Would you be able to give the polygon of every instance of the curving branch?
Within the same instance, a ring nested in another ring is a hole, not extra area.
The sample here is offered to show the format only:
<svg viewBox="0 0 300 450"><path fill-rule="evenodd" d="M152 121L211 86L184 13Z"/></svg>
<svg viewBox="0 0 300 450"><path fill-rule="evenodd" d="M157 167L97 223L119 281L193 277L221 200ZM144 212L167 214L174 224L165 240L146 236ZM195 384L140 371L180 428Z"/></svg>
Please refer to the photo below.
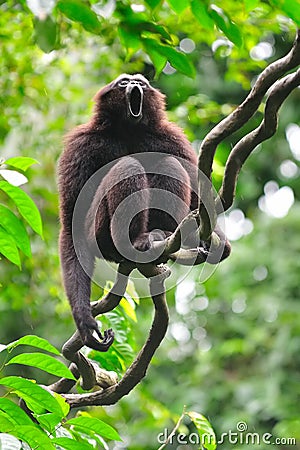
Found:
<svg viewBox="0 0 300 450"><path fill-rule="evenodd" d="M270 87L283 75L288 71L293 69L300 64L300 30L298 30L291 50L287 55L271 64L261 73L247 97L230 115L225 118L209 132L203 141L200 149L199 164L199 168L209 179L212 171L212 166L214 155L218 145L227 137L242 127L253 115L257 110L264 96Z"/></svg>
<svg viewBox="0 0 300 450"><path fill-rule="evenodd" d="M94 405L110 405L115 403L121 398L129 393L140 381L145 375L154 353L159 346L166 333L168 325L168 310L166 302L164 286L164 281L170 274L170 270L165 266L156 266L152 264L146 264L138 268L145 277L150 278L150 290L155 309L155 314L148 338L141 350L133 362L128 368L120 382L104 390L85 394L62 394L71 408Z"/></svg>
<svg viewBox="0 0 300 450"><path fill-rule="evenodd" d="M200 172L205 175L199 179L199 196L201 203L199 206L201 222L201 237L208 240L215 225L216 215L214 205L214 197L211 182L211 175L214 156L218 145L227 137L242 127L254 114L257 110L265 94L272 85L287 72L297 67L300 63L300 30L298 30L291 50L287 55L271 64L261 73L247 97L230 115L225 118L207 134L201 145L198 166ZM209 220L209 214L213 216L214 220Z"/></svg>
<svg viewBox="0 0 300 450"><path fill-rule="evenodd" d="M278 111L282 104L293 90L300 85L300 68L296 72L288 75L276 83L269 94L266 104L263 120L259 126L248 134L237 143L232 150L226 163L224 176L222 186L219 193L219 196L216 201L216 211L226 211L232 205L238 176L242 166L251 153L257 145L273 136L276 131L278 122Z"/></svg>

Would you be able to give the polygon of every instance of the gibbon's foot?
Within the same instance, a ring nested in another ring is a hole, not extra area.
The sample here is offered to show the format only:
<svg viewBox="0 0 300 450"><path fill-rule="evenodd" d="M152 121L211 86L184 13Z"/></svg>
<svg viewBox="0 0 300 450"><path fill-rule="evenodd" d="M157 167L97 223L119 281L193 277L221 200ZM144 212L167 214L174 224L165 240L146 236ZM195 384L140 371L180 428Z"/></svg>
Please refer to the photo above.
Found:
<svg viewBox="0 0 300 450"><path fill-rule="evenodd" d="M159 242L164 241L165 241L166 238L172 234L172 232L168 231L158 230L160 229L155 229L149 232L140 234L135 240L134 242L134 246L137 250L141 251L145 251L149 250L152 246L154 242L159 241Z"/></svg>
<svg viewBox="0 0 300 450"><path fill-rule="evenodd" d="M134 244L133 244L135 249L139 251L144 252L150 249L151 245L151 242L149 238L149 233L143 233L135 239Z"/></svg>
<svg viewBox="0 0 300 450"><path fill-rule="evenodd" d="M92 349L103 352L106 352L112 344L114 340L114 333L112 329L105 330L103 336L99 329L97 323L95 319L92 321L87 322L78 329L80 334L84 345L85 345ZM94 331L98 334L99 340L94 337L93 334Z"/></svg>
<svg viewBox="0 0 300 450"><path fill-rule="evenodd" d="M170 232L156 229L146 233L143 233L135 239L134 244L134 248L140 252L147 252L147 255L145 255L145 260L143 260L143 256L141 254L138 258L138 263L153 263L157 261L164 262L168 260L160 261L161 252L162 253L164 248L164 244L158 247L154 246L156 244L165 242L167 237L172 233Z"/></svg>
<svg viewBox="0 0 300 450"><path fill-rule="evenodd" d="M214 239L211 244L204 242L202 242L203 247L208 253L206 261L211 264L217 264L225 259L230 255L231 251L231 247L230 243L223 232L222 232L220 228L216 228L214 235Z"/></svg>
<svg viewBox="0 0 300 450"><path fill-rule="evenodd" d="M190 266L198 265L204 263L207 259L209 253L205 248L201 247L196 247L194 248L188 248L190 249L181 248L179 251L172 254L169 257L171 260L176 262L181 265Z"/></svg>

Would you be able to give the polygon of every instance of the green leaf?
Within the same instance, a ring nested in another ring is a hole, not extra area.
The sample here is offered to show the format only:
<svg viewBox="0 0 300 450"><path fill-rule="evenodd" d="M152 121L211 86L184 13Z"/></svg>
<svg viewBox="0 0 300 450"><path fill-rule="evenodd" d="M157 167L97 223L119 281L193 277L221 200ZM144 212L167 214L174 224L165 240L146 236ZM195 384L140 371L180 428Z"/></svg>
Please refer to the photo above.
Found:
<svg viewBox="0 0 300 450"><path fill-rule="evenodd" d="M15 341L5 346L8 351L10 351L19 345L25 345L35 347L60 356L60 352L45 339L39 337L34 335L26 335Z"/></svg>
<svg viewBox="0 0 300 450"><path fill-rule="evenodd" d="M108 353L110 354L105 357L104 353L100 352L97 352L97 355L93 355L93 359L95 359L104 369L114 371L119 371L119 372L123 371L126 367L123 360L121 364L120 360L119 355L113 350ZM130 363L132 361L132 357L131 359ZM115 343L114 346L116 345Z"/></svg>
<svg viewBox="0 0 300 450"><path fill-rule="evenodd" d="M55 413L45 413L47 414L43 414L35 415L35 419L38 421L42 428L48 431L49 433L54 434L56 429L58 425L61 421L61 415L59 415Z"/></svg>
<svg viewBox="0 0 300 450"><path fill-rule="evenodd" d="M62 411L59 404L55 398L47 391L38 385L33 382L23 378L15 376L9 376L4 378L0 379L0 385L3 385L9 388L25 401L29 408L35 413L39 414L43 412L43 410L54 412L62 415Z"/></svg>
<svg viewBox="0 0 300 450"><path fill-rule="evenodd" d="M75 439L70 439L66 437L60 437L52 439L52 442L68 450L94 450L93 446L87 442L80 442L73 440Z"/></svg>
<svg viewBox="0 0 300 450"><path fill-rule="evenodd" d="M203 1L199 0L191 0L191 9L193 14L197 20L204 28L208 29L213 30L214 26L214 22L210 16L207 10L206 4Z"/></svg>
<svg viewBox="0 0 300 450"><path fill-rule="evenodd" d="M251 11L257 7L259 5L260 1L261 0L245 0L245 7L247 12Z"/></svg>
<svg viewBox="0 0 300 450"><path fill-rule="evenodd" d="M178 51L171 47L164 46L160 46L158 50L159 53L168 58L169 63L176 69L180 72L192 78L195 77L195 69L194 67L186 55Z"/></svg>
<svg viewBox="0 0 300 450"><path fill-rule="evenodd" d="M44 19L40 19L35 17L33 21L35 32L35 39L37 44L43 52L48 53L55 49L58 39L57 25L49 15Z"/></svg>
<svg viewBox="0 0 300 450"><path fill-rule="evenodd" d="M135 311L133 306L128 299L123 297L121 301L120 300L120 305L123 309L126 315L130 318L135 322L137 322L137 319Z"/></svg>
<svg viewBox="0 0 300 450"><path fill-rule="evenodd" d="M227 13L224 12L221 8L217 6L212 4L210 7L210 15L213 19L216 24L229 40L239 47L243 46L243 39L239 29L231 20Z"/></svg>
<svg viewBox="0 0 300 450"><path fill-rule="evenodd" d="M92 431L97 434L104 438L108 439L121 441L120 437L116 430L112 427L99 419L85 416L81 416L68 420L64 425L71 425L77 428L82 429L86 431Z"/></svg>
<svg viewBox="0 0 300 450"><path fill-rule="evenodd" d="M166 58L167 58L171 65L176 69L182 73L190 77L194 77L196 72L194 67L187 56L185 54L178 51L172 47L165 45L161 44L157 41L153 39L147 38L143 38L143 42L146 48L150 50L155 51Z"/></svg>
<svg viewBox="0 0 300 450"><path fill-rule="evenodd" d="M134 53L139 49L141 44L140 40L139 35L130 28L126 27L126 24L121 24L118 28L118 33L122 44L127 50L130 56Z"/></svg>
<svg viewBox="0 0 300 450"><path fill-rule="evenodd" d="M21 264L19 252L15 242L12 236L8 233L0 226L0 253L3 255L10 261L14 264L21 268Z"/></svg>
<svg viewBox="0 0 300 450"><path fill-rule="evenodd" d="M43 236L42 227L42 223L40 214L34 202L24 191L17 187L11 185L5 181L0 181L0 189L8 195L12 199L21 215L28 223L34 231L42 237Z"/></svg>
<svg viewBox="0 0 300 450"><path fill-rule="evenodd" d="M62 414L52 413L35 414L35 418L36 418L40 425L52 434L57 431L57 428L61 421L63 417L63 418L67 416L70 410L70 406L62 396L56 393L53 393L53 395L59 404L63 413L62 417Z"/></svg>
<svg viewBox="0 0 300 450"><path fill-rule="evenodd" d="M17 169L21 170L25 172L29 169L28 168L35 164L39 164L39 163L36 159L28 157L15 157L5 160L5 164L13 167Z"/></svg>
<svg viewBox="0 0 300 450"><path fill-rule="evenodd" d="M189 5L189 0L167 0L167 1L172 9L178 14L181 14Z"/></svg>
<svg viewBox="0 0 300 450"><path fill-rule="evenodd" d="M0 414L0 429L1 431L10 433L14 428L14 424L5 416L6 415Z"/></svg>
<svg viewBox="0 0 300 450"><path fill-rule="evenodd" d="M192 421L196 427L199 435L201 439L201 442L204 448L208 450L215 450L217 447L217 442L215 433L210 423L206 418L206 417L194 411L186 412L186 414Z"/></svg>
<svg viewBox="0 0 300 450"><path fill-rule="evenodd" d="M81 23L84 28L88 31L95 34L99 34L101 31L101 24L96 14L87 4L80 0L59 0L57 4L58 9L67 17L71 20L77 22Z"/></svg>
<svg viewBox="0 0 300 450"><path fill-rule="evenodd" d="M27 233L25 228L23 224L15 215L11 210L4 205L0 204L0 224L13 238L17 247L28 257L31 257L30 241Z"/></svg>
<svg viewBox="0 0 300 450"><path fill-rule="evenodd" d="M134 355L132 347L129 344L125 343L115 343L114 346L114 352L117 356L119 362L122 368L124 369L126 365L132 361Z"/></svg>
<svg viewBox="0 0 300 450"><path fill-rule="evenodd" d="M16 356L9 361L6 365L13 364L21 364L38 368L46 372L54 375L58 377L64 377L69 379L76 380L71 372L62 362L57 360L52 356L46 354L40 353L24 353Z"/></svg>
<svg viewBox="0 0 300 450"><path fill-rule="evenodd" d="M59 394L54 392L53 395L58 403L59 403L61 410L63 413L63 417L66 417L68 414L70 410L70 406L64 398Z"/></svg>
<svg viewBox="0 0 300 450"><path fill-rule="evenodd" d="M151 9L155 9L161 2L163 0L145 0L145 2L149 5Z"/></svg>
<svg viewBox="0 0 300 450"><path fill-rule="evenodd" d="M158 25L152 22L145 21L139 23L139 27L141 31L148 31L151 33L157 34L161 36L164 40L170 43L172 43L172 39L171 35L167 32L166 28L160 25Z"/></svg>
<svg viewBox="0 0 300 450"><path fill-rule="evenodd" d="M13 402L6 398L0 398L0 411L4 412L10 418L11 422L17 425L32 425L32 422L28 415L27 415L23 409Z"/></svg>
<svg viewBox="0 0 300 450"><path fill-rule="evenodd" d="M29 426L23 425L24 426L19 426L14 429L11 433L12 434L21 440L26 442L32 449L43 450L55 450L54 446L51 439L43 432L34 425Z"/></svg>

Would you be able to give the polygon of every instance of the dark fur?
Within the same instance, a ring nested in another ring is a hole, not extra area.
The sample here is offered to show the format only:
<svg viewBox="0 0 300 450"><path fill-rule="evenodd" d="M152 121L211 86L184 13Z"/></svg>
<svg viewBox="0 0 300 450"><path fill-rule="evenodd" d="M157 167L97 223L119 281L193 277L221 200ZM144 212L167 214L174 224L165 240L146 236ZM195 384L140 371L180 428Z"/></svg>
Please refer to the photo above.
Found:
<svg viewBox="0 0 300 450"><path fill-rule="evenodd" d="M119 203L128 195L143 189L140 200L145 209L135 217L130 226L130 237L136 249L145 250L150 247L149 231L160 228L166 235L170 234L189 211L197 208L197 196L191 192L190 185L197 187L197 156L180 128L166 119L164 97L160 92L149 85L145 90L143 100L143 115L140 121L135 121L130 118L126 107L125 89L118 87L116 80L99 91L95 98L94 116L88 123L77 127L67 136L65 148L59 162L60 217L61 221L60 246L61 261L66 292L71 304L73 315L84 343L93 348L100 350L106 350L112 342L113 334L106 335L103 342L97 341L92 335L93 330L97 331L100 337L95 319L91 316L90 303L90 278L82 268L77 258L72 241L72 218L75 202L83 186L95 171L118 158L122 157L121 162L117 162L104 177L92 198L91 205L87 205L87 224L95 217L95 229L88 229L88 235L95 233L98 245L105 259L120 262L122 258L114 246L122 241L124 231L121 223L111 226L111 218ZM148 209L150 194L146 187L157 187L174 193L182 199L184 203L171 205L172 216L154 209ZM155 165L168 167L168 173L176 175L183 182L179 182L168 176L147 175L143 173L143 168L138 159L138 154L144 152L160 152L162 157L152 163L155 174ZM195 170L188 173L175 157L180 157L192 164ZM88 268L92 272L96 251L93 255L87 250L85 257ZM101 195L112 180L117 183L107 194L100 202ZM135 80L146 80L139 75L129 78Z"/></svg>

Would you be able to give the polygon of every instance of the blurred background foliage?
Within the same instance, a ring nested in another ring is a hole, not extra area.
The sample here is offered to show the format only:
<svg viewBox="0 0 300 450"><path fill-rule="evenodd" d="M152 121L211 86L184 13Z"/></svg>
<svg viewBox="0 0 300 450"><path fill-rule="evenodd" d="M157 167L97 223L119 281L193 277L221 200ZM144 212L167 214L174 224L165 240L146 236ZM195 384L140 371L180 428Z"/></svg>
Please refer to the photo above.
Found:
<svg viewBox="0 0 300 450"><path fill-rule="evenodd" d="M214 2L180 1L62 1L2 1L0 5L0 157L7 158L20 155L35 158L41 163L26 172L30 182L24 188L36 202L41 212L44 225L44 240L32 234L32 259L23 258L21 271L3 258L0 263L0 311L1 317L0 342L7 343L27 333L44 336L59 348L75 329L61 282L57 244L59 228L56 177L56 162L62 150L63 135L74 126L89 119L92 109L92 99L97 90L123 72L141 72L166 94L169 117L182 126L197 151L200 143L209 130L243 100L256 77L265 66L290 50L300 16L299 1L218 0ZM128 397L111 407L92 409L93 414L113 424L124 439L123 443L111 444L114 449L128 448L136 450L158 448L157 435L167 427L171 428L184 407L203 413L209 418L218 436L230 429L235 431L238 421L246 421L250 431L300 439L299 397L300 393L300 360L299 257L300 191L299 172L300 150L300 90L296 89L281 108L279 128L275 137L259 146L247 162L240 175L235 203L225 218L226 232L232 242L232 255L208 277L197 267L190 271L180 284L167 292L171 318L168 334L154 359L146 378ZM226 158L234 143L258 124L262 117L262 109L242 129L219 146L214 167L214 184L219 187ZM151 302L142 299L137 309L137 322L130 323L130 339L140 345L148 332L152 311ZM83 6L95 15L97 21L89 25L75 11ZM170 49L182 54L191 65L185 70L182 57L174 55ZM179 279L184 275L183 268L176 266L173 274ZM188 449L196 446L172 444L168 448ZM185 433L194 431L188 422L179 429ZM19 372L25 377L32 373L25 367ZM291 447L278 444L273 448L284 449ZM0 193L0 201L6 203L5 195ZM95 299L102 292L94 288ZM244 448L243 444L235 444L234 449ZM147 295L142 286L138 294ZM49 385L49 379L38 379ZM100 355L104 365L106 355ZM185 75L194 72L194 78Z"/></svg>

